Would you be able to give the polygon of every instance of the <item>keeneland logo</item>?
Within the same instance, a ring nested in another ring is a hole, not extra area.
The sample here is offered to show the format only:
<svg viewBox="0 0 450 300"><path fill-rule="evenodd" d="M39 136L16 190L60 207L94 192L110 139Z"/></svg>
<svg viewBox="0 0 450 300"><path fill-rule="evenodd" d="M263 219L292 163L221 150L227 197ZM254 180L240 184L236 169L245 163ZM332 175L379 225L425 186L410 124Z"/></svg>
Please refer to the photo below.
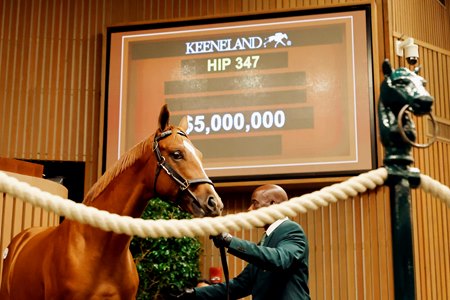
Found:
<svg viewBox="0 0 450 300"><path fill-rule="evenodd" d="M237 51L265 48L269 45L272 45L276 49L279 45L286 46L291 46L292 42L288 38L288 34L279 32L265 38L262 38L257 36L249 37L244 37L232 39L231 38L227 39L210 40L190 42L185 43L186 45L186 54L197 54L218 52Z"/></svg>

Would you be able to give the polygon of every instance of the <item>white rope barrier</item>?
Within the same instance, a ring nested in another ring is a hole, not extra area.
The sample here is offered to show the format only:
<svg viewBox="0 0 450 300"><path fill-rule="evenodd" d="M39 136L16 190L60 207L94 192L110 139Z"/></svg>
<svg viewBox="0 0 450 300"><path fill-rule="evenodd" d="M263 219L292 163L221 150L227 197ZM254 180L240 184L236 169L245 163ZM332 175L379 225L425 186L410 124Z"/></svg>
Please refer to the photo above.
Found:
<svg viewBox="0 0 450 300"><path fill-rule="evenodd" d="M378 185L382 185L387 176L387 171L383 168L359 175L343 182L324 188L320 191L294 198L281 204L249 212L213 218L209 217L186 220L146 220L113 214L60 197L40 190L5 174L0 171L0 190L29 203L70 219L108 231L143 237L179 237L186 236L190 237L217 233L233 230L248 229L270 223L285 216L293 217L299 212L304 213L312 209L314 210L332 203L352 197L369 189L373 189Z"/></svg>
<svg viewBox="0 0 450 300"><path fill-rule="evenodd" d="M249 229L271 223L286 216L293 217L300 213L305 213L309 210L316 210L321 207L327 206L340 200L344 200L383 185L388 175L386 168L380 168L359 175L342 182L325 187L312 193L292 198L288 201L253 211L217 217L208 217L185 220L147 220L114 214L75 202L43 191L4 173L0 171L0 190L24 201L70 219L99 228L103 230L123 234L154 238L163 237L190 237L206 235L215 235L221 232L228 232L232 230ZM441 199L450 207L450 189L425 175L421 175L421 186L423 185L424 190Z"/></svg>
<svg viewBox="0 0 450 300"><path fill-rule="evenodd" d="M433 179L427 175L420 174L420 187L426 192L439 199L443 202L450 208L450 188Z"/></svg>

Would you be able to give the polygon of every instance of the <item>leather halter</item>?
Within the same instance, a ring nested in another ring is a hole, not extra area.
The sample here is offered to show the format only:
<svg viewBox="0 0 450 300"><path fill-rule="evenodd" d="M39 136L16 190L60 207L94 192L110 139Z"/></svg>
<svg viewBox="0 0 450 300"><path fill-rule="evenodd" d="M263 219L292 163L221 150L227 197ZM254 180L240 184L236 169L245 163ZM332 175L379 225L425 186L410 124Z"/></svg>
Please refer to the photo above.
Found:
<svg viewBox="0 0 450 300"><path fill-rule="evenodd" d="M154 194L157 195L156 186L160 171L163 170L179 185L180 191L182 193L186 191L191 195L192 202L196 202L197 205L200 209L201 207L200 203L197 198L192 192L189 188L192 184L200 184L205 183L210 184L214 186L213 182L209 178L191 179L186 179L170 166L162 155L159 148L159 141L171 135L173 130L168 130L163 132L159 135L154 138L153 146L153 150L155 153L158 165L156 172L154 183ZM182 136L187 137L186 133L178 129L176 133ZM179 197L177 197L176 204L180 206Z"/></svg>

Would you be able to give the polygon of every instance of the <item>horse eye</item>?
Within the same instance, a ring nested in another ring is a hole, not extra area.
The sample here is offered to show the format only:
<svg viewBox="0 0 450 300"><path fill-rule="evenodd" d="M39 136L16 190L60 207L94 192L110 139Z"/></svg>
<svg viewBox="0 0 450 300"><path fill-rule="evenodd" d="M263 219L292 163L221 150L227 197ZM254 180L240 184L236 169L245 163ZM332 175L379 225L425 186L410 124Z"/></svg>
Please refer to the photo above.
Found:
<svg viewBox="0 0 450 300"><path fill-rule="evenodd" d="M423 87L426 87L427 85L427 81L425 80L424 79L422 83Z"/></svg>
<svg viewBox="0 0 450 300"><path fill-rule="evenodd" d="M174 151L176 152L171 153L172 158L176 160L179 160L183 158L183 156L181 152L182 151Z"/></svg>
<svg viewBox="0 0 450 300"><path fill-rule="evenodd" d="M401 78L401 79L394 80L394 83L397 84L404 85L408 85L409 83L409 81L405 79Z"/></svg>

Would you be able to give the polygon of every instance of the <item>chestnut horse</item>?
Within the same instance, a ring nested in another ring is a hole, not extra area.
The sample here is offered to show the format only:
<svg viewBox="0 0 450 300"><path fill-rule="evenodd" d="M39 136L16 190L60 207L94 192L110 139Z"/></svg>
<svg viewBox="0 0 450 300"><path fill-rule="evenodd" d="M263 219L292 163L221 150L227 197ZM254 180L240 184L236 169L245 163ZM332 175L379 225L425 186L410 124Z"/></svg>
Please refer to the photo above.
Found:
<svg viewBox="0 0 450 300"><path fill-rule="evenodd" d="M0 299L80 299L135 299L138 287L139 277L129 247L132 237L127 235L104 231L78 222L65 219L59 226L47 228L31 228L18 234L10 243L4 264L0 294ZM220 215L223 208L222 202L204 171L201 162L201 154L193 145L186 135L186 120L184 117L178 127L169 124L169 112L166 105L162 107L159 119L159 129L149 138L139 143L121 157L119 161L100 178L87 194L83 204L121 215L140 217L146 207L148 200L157 196L168 201L173 201L196 217Z"/></svg>

